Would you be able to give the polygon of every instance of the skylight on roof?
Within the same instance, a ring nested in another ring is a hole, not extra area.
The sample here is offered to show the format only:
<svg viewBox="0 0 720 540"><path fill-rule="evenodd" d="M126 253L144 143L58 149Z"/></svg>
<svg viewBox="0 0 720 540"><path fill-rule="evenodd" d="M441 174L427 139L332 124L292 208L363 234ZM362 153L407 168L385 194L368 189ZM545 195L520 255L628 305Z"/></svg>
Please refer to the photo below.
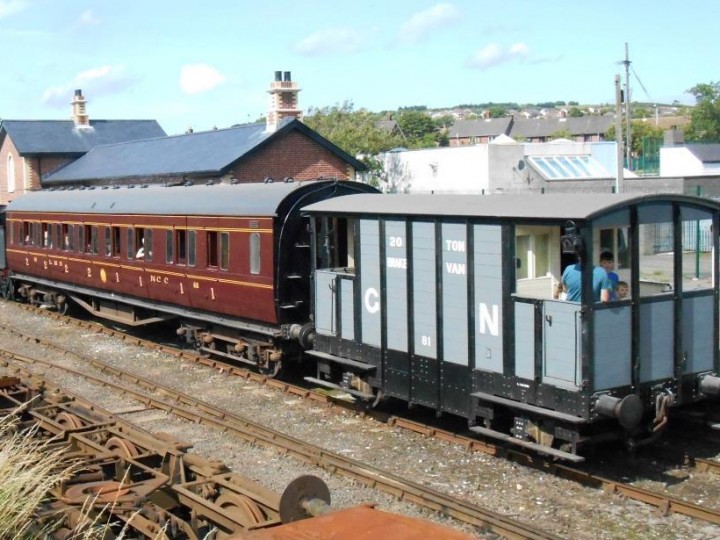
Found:
<svg viewBox="0 0 720 540"><path fill-rule="evenodd" d="M532 167L547 180L602 178L607 178L612 176L599 162L590 156L584 155L562 156L528 156L527 158Z"/></svg>

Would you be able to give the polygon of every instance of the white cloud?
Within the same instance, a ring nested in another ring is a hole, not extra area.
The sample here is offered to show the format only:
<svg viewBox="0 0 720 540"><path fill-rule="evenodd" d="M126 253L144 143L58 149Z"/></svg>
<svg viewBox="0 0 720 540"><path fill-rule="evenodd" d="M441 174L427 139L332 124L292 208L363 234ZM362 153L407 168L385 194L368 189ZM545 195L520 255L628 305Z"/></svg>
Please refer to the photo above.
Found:
<svg viewBox="0 0 720 540"><path fill-rule="evenodd" d="M483 70L516 60L522 60L528 57L530 50L524 43L519 42L510 46L506 50L496 43L492 43L477 51L466 60L466 66Z"/></svg>
<svg viewBox="0 0 720 540"><path fill-rule="evenodd" d="M293 50L299 54L307 56L318 56L331 53L338 53L351 54L357 52L362 47L363 41L362 37L355 31L347 28L338 27L319 31L312 34L303 39L294 45Z"/></svg>
<svg viewBox="0 0 720 540"><path fill-rule="evenodd" d="M92 10L88 9L81 14L79 20L80 24L85 25L96 25L101 23L100 19L94 14Z"/></svg>
<svg viewBox="0 0 720 540"><path fill-rule="evenodd" d="M187 94L200 94L211 90L225 82L226 77L213 67L206 64L194 64L192 65L186 65L181 68L180 81L180 86L183 92Z"/></svg>
<svg viewBox="0 0 720 540"><path fill-rule="evenodd" d="M0 0L0 18L7 16L12 15L26 8L28 4L27 0Z"/></svg>
<svg viewBox="0 0 720 540"><path fill-rule="evenodd" d="M59 108L66 107L71 100L75 89L82 89L84 96L90 100L99 96L116 94L124 91L135 83L135 79L127 74L123 67L105 65L78 73L72 80L60 85L47 88L42 96L42 102L53 107Z"/></svg>
<svg viewBox="0 0 720 540"><path fill-rule="evenodd" d="M433 31L452 24L459 19L460 14L457 8L451 3L440 3L427 10L416 13L400 28L399 39L404 42L414 43L423 40Z"/></svg>

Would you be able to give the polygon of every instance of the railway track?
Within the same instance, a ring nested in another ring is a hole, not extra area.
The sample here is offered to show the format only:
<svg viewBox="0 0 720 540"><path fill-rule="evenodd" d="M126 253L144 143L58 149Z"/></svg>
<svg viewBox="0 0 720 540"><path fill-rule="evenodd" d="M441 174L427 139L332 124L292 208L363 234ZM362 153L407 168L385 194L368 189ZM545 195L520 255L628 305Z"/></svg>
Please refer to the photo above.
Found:
<svg viewBox="0 0 720 540"><path fill-rule="evenodd" d="M664 513L675 513L706 521L713 524L720 524L720 512L681 499L589 473L574 467L556 463L512 449L497 446L395 416L384 419L390 424L430 437L461 445L469 450L500 456L582 484L589 487L620 495L655 507ZM324 403L345 406L325 394L297 387L253 373L247 370L166 346L156 344L94 324L83 323L70 319L75 324L82 324L96 332L113 335L137 345L154 348L177 357L197 362L219 371L238 376L308 399ZM337 462L325 451L307 453L302 458L329 468L335 468L345 458ZM695 457L693 461L697 471L720 472L720 463ZM423 498L411 489L405 496L397 491L394 482L381 483L379 488L408 499ZM190 404L183 395L177 395L172 401L161 406L170 411L180 403ZM99 369L110 373L115 369L95 359L86 359ZM142 386L146 383L135 375L127 375L126 383ZM427 499L430 508L443 510L443 503L432 498ZM222 418L223 412L206 410L209 419ZM34 339L7 326L0 326L26 339ZM147 389L157 385L149 381ZM367 415L378 416L373 412L368 410ZM353 477L353 473L348 469L348 476ZM61 317L49 312L52 317ZM271 436L272 441L279 440Z"/></svg>
<svg viewBox="0 0 720 540"><path fill-rule="evenodd" d="M254 445L261 445L332 472L409 502L510 539L558 539L559 537L532 525L515 520L376 468L328 451L212 406L183 393L130 373L115 368L97 359L85 359L89 364L106 375L122 382L114 382L107 378L102 378L46 360L3 351L1 355L6 365L21 363L28 366L39 365L53 369L58 369L107 388L140 402L147 408L159 410L198 424L210 425ZM77 402L92 410L95 406L75 396ZM51 383L47 388L58 391ZM32 372L25 372L25 376L32 377ZM150 394L162 395L161 399ZM37 340L26 335L26 339Z"/></svg>

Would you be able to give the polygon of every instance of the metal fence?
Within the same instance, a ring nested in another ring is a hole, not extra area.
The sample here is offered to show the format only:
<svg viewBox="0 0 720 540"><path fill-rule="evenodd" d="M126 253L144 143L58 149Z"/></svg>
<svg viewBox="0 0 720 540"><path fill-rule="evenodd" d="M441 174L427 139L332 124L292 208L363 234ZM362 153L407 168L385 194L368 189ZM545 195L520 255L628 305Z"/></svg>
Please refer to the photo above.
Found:
<svg viewBox="0 0 720 540"><path fill-rule="evenodd" d="M699 221L684 221L682 224L682 242L683 250L688 251L710 252L713 246L712 229L711 231L712 220L701 220ZM673 243L673 227L671 223L655 224L649 232L654 253L672 252L674 248Z"/></svg>

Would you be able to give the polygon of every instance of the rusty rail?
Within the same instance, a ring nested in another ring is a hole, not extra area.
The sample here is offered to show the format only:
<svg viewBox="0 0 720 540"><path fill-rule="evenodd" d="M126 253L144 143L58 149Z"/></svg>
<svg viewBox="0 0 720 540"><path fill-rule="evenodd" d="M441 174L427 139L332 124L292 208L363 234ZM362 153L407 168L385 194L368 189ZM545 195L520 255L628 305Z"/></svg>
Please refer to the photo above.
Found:
<svg viewBox="0 0 720 540"><path fill-rule="evenodd" d="M38 364L65 372L111 389L141 402L147 407L156 408L193 422L211 425L232 433L237 437L250 443L270 447L308 463L347 477L368 486L390 494L397 498L443 514L477 527L488 529L506 538L513 539L554 539L558 537L543 530L450 496L371 466L355 461L263 426L195 399L187 395L143 378L117 369L96 359L87 359L96 368L128 384L119 384L49 361L5 351L1 354L10 362L20 362L24 364ZM155 398L135 388L164 395L163 399ZM81 403L85 401L75 395L74 399ZM89 408L93 408L92 404L84 404Z"/></svg>
<svg viewBox="0 0 720 540"><path fill-rule="evenodd" d="M384 419L390 424L430 437L461 445L470 450L503 457L563 478L577 482L585 486L621 495L628 498L654 506L664 513L676 513L707 521L714 524L720 524L720 512L702 507L675 497L655 492L591 474L573 467L556 463L516 449L499 446L395 416ZM199 363L220 371L240 376L277 389L312 400L334 405L347 406L325 394L298 387L257 374L244 368L229 365L217 360L205 358L167 346L157 344L110 329L94 323L85 323L50 312L43 311L44 314L80 325L103 334L115 336L139 346L143 346ZM697 470L720 471L720 465L697 458ZM25 334L0 323L0 328L23 336ZM86 359L90 364L107 365L95 359ZM131 379L140 384L140 378L131 375ZM367 415L374 416L373 411L366 411ZM388 492L393 493L392 488L388 487Z"/></svg>

